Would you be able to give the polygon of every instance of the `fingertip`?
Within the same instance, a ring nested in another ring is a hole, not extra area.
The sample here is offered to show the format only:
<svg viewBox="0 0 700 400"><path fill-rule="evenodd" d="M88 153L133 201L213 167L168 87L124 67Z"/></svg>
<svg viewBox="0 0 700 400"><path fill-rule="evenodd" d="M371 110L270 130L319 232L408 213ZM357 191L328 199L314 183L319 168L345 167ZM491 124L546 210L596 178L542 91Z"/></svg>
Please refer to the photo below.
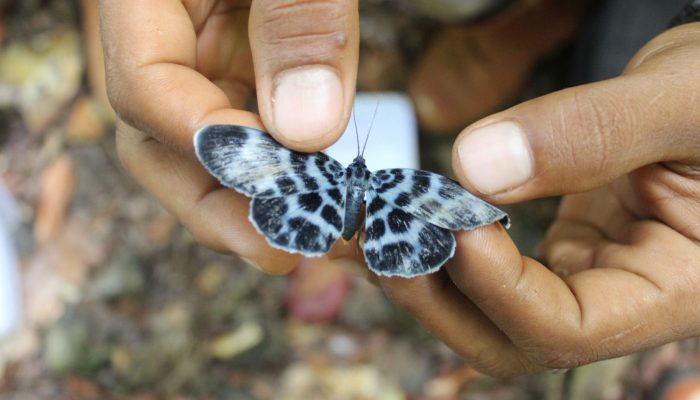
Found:
<svg viewBox="0 0 700 400"><path fill-rule="evenodd" d="M488 297L494 288L511 287L517 277L522 266L522 257L517 247L508 234L505 228L499 223L495 223L470 231L456 232L457 250L455 256L450 262L446 270L458 287L466 292Z"/></svg>
<svg viewBox="0 0 700 400"><path fill-rule="evenodd" d="M283 3L273 0L252 2L249 23L249 34L255 72L258 104L259 110L266 127L272 136L285 146L300 151L319 151L329 146L342 135L351 110L356 81L359 50L359 17L357 1L332 0Z"/></svg>

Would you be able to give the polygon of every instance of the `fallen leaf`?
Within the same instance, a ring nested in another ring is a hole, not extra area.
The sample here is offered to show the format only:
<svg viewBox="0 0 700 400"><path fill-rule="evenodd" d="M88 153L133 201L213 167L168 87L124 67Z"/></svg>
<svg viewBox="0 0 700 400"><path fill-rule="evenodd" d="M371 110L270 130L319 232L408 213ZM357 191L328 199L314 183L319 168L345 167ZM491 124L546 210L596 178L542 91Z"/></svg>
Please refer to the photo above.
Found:
<svg viewBox="0 0 700 400"><path fill-rule="evenodd" d="M129 370L133 368L133 357L130 351L124 346L114 346L110 354L110 359L111 365L116 371L120 373L124 373Z"/></svg>
<svg viewBox="0 0 700 400"><path fill-rule="evenodd" d="M365 364L360 364L345 366L325 366L319 369L301 362L290 366L281 376L276 398L283 398L289 400L300 400L325 398L346 399L404 400L406 397L398 384L385 376L374 366Z"/></svg>
<svg viewBox="0 0 700 400"><path fill-rule="evenodd" d="M425 384L425 393L429 398L442 399L450 399L457 398L460 391L463 386L481 376L476 370L469 366L464 366L449 373L432 379Z"/></svg>
<svg viewBox="0 0 700 400"><path fill-rule="evenodd" d="M109 119L106 115L107 113L102 103L89 97L84 96L75 101L71 109L64 127L67 140L72 143L86 143L99 141L104 135Z"/></svg>
<svg viewBox="0 0 700 400"><path fill-rule="evenodd" d="M102 397L102 394L98 386L93 382L87 379L75 376L69 376L64 379L64 384L70 398L81 399L93 399Z"/></svg>
<svg viewBox="0 0 700 400"><path fill-rule="evenodd" d="M215 262L205 266L198 274L196 278L196 284L199 289L200 290L205 293L210 294L214 293L221 285L227 274L227 268L221 263Z"/></svg>
<svg viewBox="0 0 700 400"><path fill-rule="evenodd" d="M73 168L73 163L68 155L62 155L47 167L42 174L41 179L41 191L37 202L34 226L34 236L37 242L41 244L45 244L57 234L64 225L67 210L72 197L75 185L75 176Z"/></svg>
<svg viewBox="0 0 700 400"><path fill-rule="evenodd" d="M42 132L54 121L65 106L77 93L81 85L83 67L82 52L78 33L74 29L62 28L55 30L42 32L25 39L17 39L6 44L0 55L0 105L10 108L16 108L20 113L26 125L32 133Z"/></svg>
<svg viewBox="0 0 700 400"><path fill-rule="evenodd" d="M264 332L262 328L259 324L252 322L244 322L238 329L224 334L214 339L210 346L210 352L215 358L222 359L230 359L253 348L262 342L264 336Z"/></svg>
<svg viewBox="0 0 700 400"><path fill-rule="evenodd" d="M92 93L103 105L109 108L109 102L107 96L103 50L100 36L98 2L91 0L81 0L82 27L85 46L86 58L86 69L88 82Z"/></svg>

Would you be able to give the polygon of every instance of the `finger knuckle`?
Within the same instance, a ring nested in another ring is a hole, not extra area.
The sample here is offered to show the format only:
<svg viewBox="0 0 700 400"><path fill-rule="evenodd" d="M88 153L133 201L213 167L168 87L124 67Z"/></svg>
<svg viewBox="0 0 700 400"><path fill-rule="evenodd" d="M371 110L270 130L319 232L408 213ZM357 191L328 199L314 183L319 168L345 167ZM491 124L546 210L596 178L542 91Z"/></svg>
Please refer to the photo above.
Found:
<svg viewBox="0 0 700 400"><path fill-rule="evenodd" d="M118 116L122 116L124 110L122 106L123 102L119 100L121 100L123 96L123 86L119 84L119 80L116 78L115 73L106 72L106 81L107 97L110 104L112 108Z"/></svg>
<svg viewBox="0 0 700 400"><path fill-rule="evenodd" d="M533 344L522 347L523 351L530 360L539 365L549 369L563 369L576 367L596 359L591 353L592 346L588 346L586 341L574 336L565 337L560 336L553 339L551 337L545 340L540 340Z"/></svg>
<svg viewBox="0 0 700 400"><path fill-rule="evenodd" d="M282 4L277 1L266 0L257 3L260 15L260 28L255 30L260 34L261 43L273 49L265 54L284 65L284 69L293 67L303 61L306 65L311 60L330 63L341 53L347 49L352 40L349 34L349 20L346 2L337 1L305 0L299 0Z"/></svg>
<svg viewBox="0 0 700 400"><path fill-rule="evenodd" d="M489 357L485 356L477 359L482 361L471 362L473 363L475 369L484 374L499 379L508 379L524 375L530 373L538 371L541 367L532 363L532 362L524 357L509 359L509 363L504 363L502 359L494 357Z"/></svg>
<svg viewBox="0 0 700 400"><path fill-rule="evenodd" d="M138 110L133 106L135 99L142 95L143 84L139 85L137 76L134 72L128 71L115 71L107 73L106 77L107 91L107 96L110 104L116 115L123 121L132 126L139 126Z"/></svg>
<svg viewBox="0 0 700 400"><path fill-rule="evenodd" d="M608 170L612 163L616 163L619 155L616 150L626 148L629 143L629 133L634 124L627 102L616 90L606 88L601 86L576 89L569 102L562 105L561 116L561 128L564 134L559 137L566 142L562 148L566 150L569 157L576 163L580 160L590 167L592 173L602 173ZM565 134L572 130L578 131Z"/></svg>

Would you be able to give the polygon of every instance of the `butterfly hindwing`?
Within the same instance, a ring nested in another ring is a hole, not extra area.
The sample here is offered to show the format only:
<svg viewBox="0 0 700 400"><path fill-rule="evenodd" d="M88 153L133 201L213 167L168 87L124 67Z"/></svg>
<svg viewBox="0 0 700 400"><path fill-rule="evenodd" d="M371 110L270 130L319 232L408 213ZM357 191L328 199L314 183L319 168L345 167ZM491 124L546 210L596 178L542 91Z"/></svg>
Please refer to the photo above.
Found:
<svg viewBox="0 0 700 400"><path fill-rule="evenodd" d="M382 199L426 222L451 230L470 230L493 222L500 221L508 228L509 220L507 214L495 207L471 194L456 182L441 175L422 170L406 169L387 169L374 172L371 181L371 186Z"/></svg>
<svg viewBox="0 0 700 400"><path fill-rule="evenodd" d="M290 150L284 147L264 132L251 128L234 125L213 125L202 128L195 135L194 140L197 157L209 172L219 180L223 186L229 187L249 196L262 196L269 197L294 195L299 193L318 192L344 185L344 168L340 163L323 153L302 153Z"/></svg>
<svg viewBox="0 0 700 400"><path fill-rule="evenodd" d="M367 193L365 229L364 254L369 267L373 272L379 275L390 276L413 277L427 274L436 271L450 258L454 255L455 247L455 240L453 234L450 230L433 225L414 216L395 206L374 190L370 188Z"/></svg>
<svg viewBox="0 0 700 400"><path fill-rule="evenodd" d="M454 254L456 244L452 230L468 230L497 221L509 225L507 214L472 195L457 183L443 176L422 170L404 169L379 170L372 175L367 193L364 254L369 267L378 275L413 277L427 274L437 270Z"/></svg>
<svg viewBox="0 0 700 400"><path fill-rule="evenodd" d="M249 217L251 222L273 247L307 256L319 256L327 252L340 235L344 213L345 172L341 164L322 153L300 153L287 149L263 132L250 128L231 125L214 125L203 128L195 134L195 148L197 156L206 169L224 185L252 198Z"/></svg>
<svg viewBox="0 0 700 400"><path fill-rule="evenodd" d="M305 193L292 196L268 197L254 197L251 203L249 219L261 234L265 236L270 244L274 247L293 252L298 252L306 256L320 256L328 252L333 243L337 240L341 232L344 212L342 195L338 187L326 191Z"/></svg>

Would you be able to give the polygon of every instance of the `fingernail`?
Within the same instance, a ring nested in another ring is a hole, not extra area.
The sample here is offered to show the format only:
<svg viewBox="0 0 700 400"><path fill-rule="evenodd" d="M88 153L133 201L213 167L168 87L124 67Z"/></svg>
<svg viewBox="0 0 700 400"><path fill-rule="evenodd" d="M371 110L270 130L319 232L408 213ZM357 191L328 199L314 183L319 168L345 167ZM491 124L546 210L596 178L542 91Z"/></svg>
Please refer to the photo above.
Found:
<svg viewBox="0 0 700 400"><path fill-rule="evenodd" d="M533 171L532 159L526 137L522 129L518 124L511 122L500 122L478 128L464 137L458 145L458 154L465 176L478 191L485 194L493 194L513 189L525 183L531 178Z"/></svg>
<svg viewBox="0 0 700 400"><path fill-rule="evenodd" d="M273 96L273 120L277 133L293 141L308 141L322 137L336 127L342 116L343 104L343 91L341 81L335 72L326 68L306 68L289 69L278 76Z"/></svg>

